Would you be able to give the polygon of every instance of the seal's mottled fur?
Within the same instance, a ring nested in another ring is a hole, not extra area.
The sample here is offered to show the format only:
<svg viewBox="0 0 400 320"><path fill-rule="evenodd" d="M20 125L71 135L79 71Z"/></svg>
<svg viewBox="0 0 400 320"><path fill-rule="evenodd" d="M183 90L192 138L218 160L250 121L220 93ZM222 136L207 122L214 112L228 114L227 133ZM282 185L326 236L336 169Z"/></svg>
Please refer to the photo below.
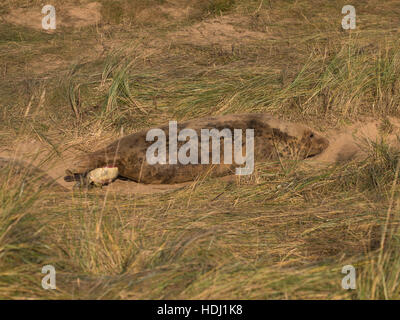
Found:
<svg viewBox="0 0 400 320"><path fill-rule="evenodd" d="M214 176L223 176L235 173L236 164L223 164L223 141L221 141L221 164L217 165L213 164L208 165L202 164L163 164L149 165L146 160L146 150L153 142L146 142L146 135L149 129L126 136L112 143L105 148L77 158L68 174L83 175L96 168L113 166L118 167L120 176L144 183L163 184L169 184L190 181L207 172ZM239 115L232 115L209 117L178 123L178 132L183 129L188 128L195 130L200 138L200 129L213 129L222 130L226 128L231 130L242 129L243 133L248 129L254 129L254 144L255 162L277 160L281 158L303 159L319 154L329 146L328 140L304 125L285 122L264 114L241 114ZM160 128L167 134L167 149L168 143L169 125ZM185 143L179 141L178 148ZM243 143L245 150L245 137Z"/></svg>

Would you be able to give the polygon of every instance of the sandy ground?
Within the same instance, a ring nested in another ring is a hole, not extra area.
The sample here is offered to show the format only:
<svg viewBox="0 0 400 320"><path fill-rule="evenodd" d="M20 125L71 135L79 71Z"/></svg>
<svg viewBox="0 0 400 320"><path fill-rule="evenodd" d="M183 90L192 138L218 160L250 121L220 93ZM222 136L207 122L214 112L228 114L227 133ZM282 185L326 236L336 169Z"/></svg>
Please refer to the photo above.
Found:
<svg viewBox="0 0 400 320"><path fill-rule="evenodd" d="M101 4L96 2L92 2L85 5L78 6L66 5L56 8L56 28L62 27L71 28L80 28L99 23L101 20ZM41 7L37 7L35 8L20 8L12 10L5 18L6 22L38 30L42 30L42 20L45 15L41 11ZM47 31L52 33L52 30Z"/></svg>
<svg viewBox="0 0 400 320"><path fill-rule="evenodd" d="M200 22L183 30L173 32L169 33L169 37L173 42L207 46L208 45L217 45L221 47L225 50L233 50L233 46L236 44L245 44L250 41L259 40L266 40L266 34L262 32L251 31L236 25L243 17L227 16L225 17L219 17L205 21ZM273 39L272 35L267 38Z"/></svg>
<svg viewBox="0 0 400 320"><path fill-rule="evenodd" d="M333 130L326 132L325 136L330 140L330 146L323 152L312 160L323 163L326 162L330 163L353 160L360 160L365 159L368 155L368 147L374 143L384 142L394 148L400 148L400 141L397 136L400 136L400 120L391 117L387 119L390 124L390 132L386 132L382 128L382 122L377 120L371 121L358 122L350 126L348 126L340 130Z"/></svg>

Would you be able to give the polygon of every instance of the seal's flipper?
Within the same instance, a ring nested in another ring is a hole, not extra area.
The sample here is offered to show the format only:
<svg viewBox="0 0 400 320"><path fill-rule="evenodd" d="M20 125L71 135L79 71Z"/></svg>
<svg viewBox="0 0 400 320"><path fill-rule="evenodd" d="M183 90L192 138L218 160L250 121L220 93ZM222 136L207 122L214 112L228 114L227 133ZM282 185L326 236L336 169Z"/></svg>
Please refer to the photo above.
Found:
<svg viewBox="0 0 400 320"><path fill-rule="evenodd" d="M81 181L81 179L86 177L86 175L84 174L80 174L72 173L71 171L67 170L66 171L67 176L64 177L64 181L67 182Z"/></svg>

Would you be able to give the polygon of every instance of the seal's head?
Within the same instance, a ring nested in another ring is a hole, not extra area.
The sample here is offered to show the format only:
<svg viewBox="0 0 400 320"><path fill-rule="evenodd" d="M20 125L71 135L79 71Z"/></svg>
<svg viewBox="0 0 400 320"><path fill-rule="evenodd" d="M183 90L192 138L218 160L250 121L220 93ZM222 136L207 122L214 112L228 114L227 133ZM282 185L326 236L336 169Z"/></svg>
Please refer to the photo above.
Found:
<svg viewBox="0 0 400 320"><path fill-rule="evenodd" d="M315 156L324 151L329 145L329 141L317 132L304 125L285 122L277 122L272 124L274 127L274 135L281 137L281 141L283 144L282 149L278 150L280 155L283 156L287 155L292 158L303 159Z"/></svg>
<svg viewBox="0 0 400 320"><path fill-rule="evenodd" d="M312 130L308 128L304 128L303 134L300 140L300 144L301 148L300 152L302 157L305 158L312 157L319 154L325 150L329 145L329 141L321 135Z"/></svg>

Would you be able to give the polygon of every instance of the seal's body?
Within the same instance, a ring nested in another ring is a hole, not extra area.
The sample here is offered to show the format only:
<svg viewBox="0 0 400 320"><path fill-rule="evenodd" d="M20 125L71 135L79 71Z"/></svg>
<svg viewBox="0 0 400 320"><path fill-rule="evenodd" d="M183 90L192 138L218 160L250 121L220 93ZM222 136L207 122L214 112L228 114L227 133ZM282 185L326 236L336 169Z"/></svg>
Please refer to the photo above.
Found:
<svg viewBox="0 0 400 320"><path fill-rule="evenodd" d="M235 169L241 166L234 162L230 164L224 163L224 139L220 137L220 164L212 164L211 157L211 148L209 164L201 164L200 157L200 142L199 147L199 159L198 164L184 164L180 163L172 164L167 160L166 164L149 164L145 154L154 141L146 141L146 136L150 128L142 131L126 136L112 143L105 148L78 158L66 173L76 175L85 175L96 168L111 167L117 168L120 176L139 182L151 184L170 184L191 181L203 174L209 174L213 176L222 176L235 173ZM201 118L177 124L178 133L184 129L193 129L200 138L202 129L214 129L218 130L229 129L232 133L236 129L242 130L243 136L247 129L254 129L254 162L277 160L281 158L304 159L319 154L329 146L329 141L306 126L282 121L265 114L239 114ZM167 149L169 145L170 126L168 125L159 128L164 131L167 138ZM246 140L244 136L243 140L243 155L246 151ZM185 144L185 140L178 142L178 148Z"/></svg>

